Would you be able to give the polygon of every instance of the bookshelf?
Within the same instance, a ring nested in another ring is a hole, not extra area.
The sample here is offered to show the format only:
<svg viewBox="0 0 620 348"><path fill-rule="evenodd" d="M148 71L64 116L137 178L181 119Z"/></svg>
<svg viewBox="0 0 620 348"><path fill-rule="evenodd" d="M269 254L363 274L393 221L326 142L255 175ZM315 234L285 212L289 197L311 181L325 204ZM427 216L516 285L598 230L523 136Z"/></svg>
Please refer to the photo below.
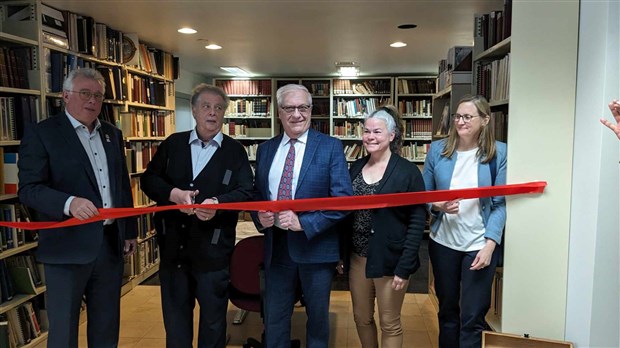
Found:
<svg viewBox="0 0 620 348"><path fill-rule="evenodd" d="M394 92L394 77L365 77L363 78L335 78L332 82L332 104L331 127L331 135L343 141L347 161L353 161L364 156L365 151L361 142L362 138L364 115L371 113L383 105L392 104Z"/></svg>
<svg viewBox="0 0 620 348"><path fill-rule="evenodd" d="M38 0L0 1L0 115L0 160L2 179L0 190L0 206L5 207L16 204L16 153L25 126L56 114L62 110L62 82L69 71L81 67L89 67L99 70L106 81L105 97L100 118L117 125L125 136L127 161L135 204L140 207L151 204L139 190L139 177L162 140L175 131L175 97L174 80L178 75L178 60L169 53L136 41L136 53L131 59L123 56L123 38L133 38L96 21L92 18L65 11L57 11ZM159 257L150 216L137 217L140 230L137 254L126 260L126 282L134 287L157 270ZM42 285L35 293L25 296L17 295L8 303L0 303L0 314L36 300L46 289ZM0 252L0 260L29 255L37 245L35 240ZM41 19L43 13L56 15L61 28L52 28ZM15 209L11 219L20 219L19 209ZM38 338L25 345L32 346L38 342ZM10 217L3 212L2 219Z"/></svg>
<svg viewBox="0 0 620 348"><path fill-rule="evenodd" d="M403 137L404 143L401 152L401 156L419 165L424 163L429 146L432 139L432 107L433 97L436 92L436 76L409 76L395 78L395 104L402 116L402 120L404 132Z"/></svg>
<svg viewBox="0 0 620 348"><path fill-rule="evenodd" d="M245 79L241 80L233 79L215 79L214 84L224 90L230 99L229 109L226 112L224 122L222 128L222 133L230 136L243 144L251 161L255 160L256 147L262 142L271 138L275 132L273 99L272 94L272 79L260 78L258 79Z"/></svg>

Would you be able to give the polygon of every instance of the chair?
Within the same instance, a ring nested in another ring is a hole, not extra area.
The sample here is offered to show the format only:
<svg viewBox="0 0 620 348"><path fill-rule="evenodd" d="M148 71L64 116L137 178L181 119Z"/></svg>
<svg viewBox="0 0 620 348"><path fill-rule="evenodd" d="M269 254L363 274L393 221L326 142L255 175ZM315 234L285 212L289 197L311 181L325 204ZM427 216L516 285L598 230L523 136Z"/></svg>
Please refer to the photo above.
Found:
<svg viewBox="0 0 620 348"><path fill-rule="evenodd" d="M264 238L261 234L245 238L238 242L235 246L232 253L230 265L230 275L229 298L232 304L242 310L262 313L260 314L263 318L262 297L264 293ZM246 348L263 348L264 330L260 341L249 337L243 347ZM291 347L300 347L300 340L291 340Z"/></svg>

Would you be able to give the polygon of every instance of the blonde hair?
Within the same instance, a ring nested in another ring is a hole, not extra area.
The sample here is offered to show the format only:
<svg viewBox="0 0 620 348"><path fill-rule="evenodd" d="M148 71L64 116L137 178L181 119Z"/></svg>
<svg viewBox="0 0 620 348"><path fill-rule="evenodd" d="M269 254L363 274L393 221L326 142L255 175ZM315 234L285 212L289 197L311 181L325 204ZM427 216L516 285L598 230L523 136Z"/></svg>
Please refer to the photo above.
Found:
<svg viewBox="0 0 620 348"><path fill-rule="evenodd" d="M460 99L457 105L457 109L462 103L470 102L475 106L480 117L489 117L489 122L485 125L483 125L478 138L478 151L476 156L479 158L482 163L488 163L495 157L496 151L495 137L492 117L489 104L485 97L480 95L466 95ZM458 145L459 137L452 121L449 132L448 137L441 155L450 159L455 152Z"/></svg>

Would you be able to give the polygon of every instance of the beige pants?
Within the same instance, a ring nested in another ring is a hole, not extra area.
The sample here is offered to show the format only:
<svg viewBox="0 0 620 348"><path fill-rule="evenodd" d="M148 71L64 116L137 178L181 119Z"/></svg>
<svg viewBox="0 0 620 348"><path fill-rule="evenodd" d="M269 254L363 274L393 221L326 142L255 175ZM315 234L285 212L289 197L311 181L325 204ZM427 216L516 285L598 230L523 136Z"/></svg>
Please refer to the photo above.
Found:
<svg viewBox="0 0 620 348"><path fill-rule="evenodd" d="M378 347L377 329L374 319L375 297L377 301L381 331L381 348L395 347L402 348L403 340L403 332L400 319L402 305L406 292L408 281L402 290L396 291L391 287L393 277L386 277L371 279L367 279L365 275L366 259L352 252L349 276L349 282L352 301L354 318L361 343L363 348L371 348Z"/></svg>

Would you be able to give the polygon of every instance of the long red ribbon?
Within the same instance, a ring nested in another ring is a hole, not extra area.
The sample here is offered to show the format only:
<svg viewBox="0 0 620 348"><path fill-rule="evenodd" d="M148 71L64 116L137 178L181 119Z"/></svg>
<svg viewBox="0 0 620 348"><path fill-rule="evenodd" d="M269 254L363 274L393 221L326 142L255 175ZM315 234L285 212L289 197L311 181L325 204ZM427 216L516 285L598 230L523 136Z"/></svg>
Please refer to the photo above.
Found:
<svg viewBox="0 0 620 348"><path fill-rule="evenodd" d="M227 203L222 203L208 206L209 209L259 211L277 211L291 210L299 212L303 211L326 210L354 210L383 208L443 201L451 200L459 198L466 199L527 194L543 193L547 183L543 181L525 183L465 189L399 193L364 196L355 196L303 199L279 201L258 201ZM73 218L59 222L8 222L0 221L0 226L18 228L27 230L56 228L72 226L108 219L116 219L156 212L171 210L193 208L206 208L198 203L192 205L172 205L141 208L117 208L99 209L99 215L86 220L80 220Z"/></svg>

